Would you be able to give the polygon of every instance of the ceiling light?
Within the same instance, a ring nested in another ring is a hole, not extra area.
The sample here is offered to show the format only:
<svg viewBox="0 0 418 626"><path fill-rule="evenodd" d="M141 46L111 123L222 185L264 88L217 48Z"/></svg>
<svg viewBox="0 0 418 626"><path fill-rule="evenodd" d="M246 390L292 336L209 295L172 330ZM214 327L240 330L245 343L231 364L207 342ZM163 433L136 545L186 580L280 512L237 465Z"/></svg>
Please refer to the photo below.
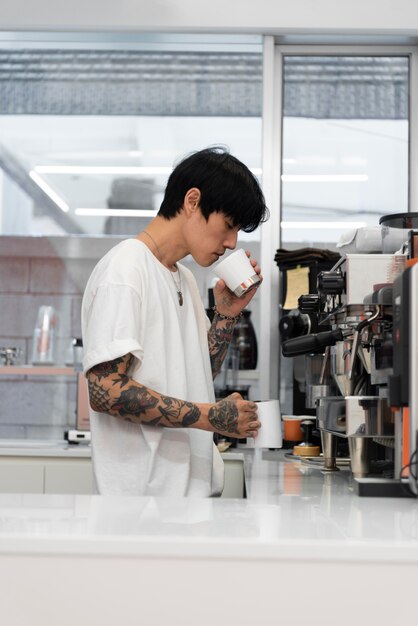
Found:
<svg viewBox="0 0 418 626"><path fill-rule="evenodd" d="M297 162L296 158L284 157L282 159L282 163L285 164L292 164L292 165L297 163Z"/></svg>
<svg viewBox="0 0 418 626"><path fill-rule="evenodd" d="M350 175L307 175L303 175L283 174L280 179L284 182L368 182L368 175L364 174Z"/></svg>
<svg viewBox="0 0 418 626"><path fill-rule="evenodd" d="M105 216L128 217L153 217L157 215L157 210L126 209L108 208L80 208L75 208L75 214L82 216Z"/></svg>
<svg viewBox="0 0 418 626"><path fill-rule="evenodd" d="M169 167L152 167L130 166L93 166L71 165L43 165L34 167L34 169L37 173L46 174L129 174L133 175L144 174L170 174L173 168Z"/></svg>
<svg viewBox="0 0 418 626"><path fill-rule="evenodd" d="M284 158L283 163L303 165L306 166L319 166L335 166L336 162L336 158L328 156L310 155L312 156L299 156L296 158Z"/></svg>
<svg viewBox="0 0 418 626"><path fill-rule="evenodd" d="M362 228L367 226L367 222L323 222L319 221L313 222L292 222L283 221L281 224L281 228L286 229L347 229L345 230Z"/></svg>
<svg viewBox="0 0 418 626"><path fill-rule="evenodd" d="M347 156L341 158L341 162L344 166L349 167L367 167L368 163L367 159L363 157L353 156Z"/></svg>
<svg viewBox="0 0 418 626"><path fill-rule="evenodd" d="M73 165L39 165L34 167L34 171L41 174L122 174L140 175L143 174L147 175L154 174L165 175L169 174L173 171L173 167L157 166L95 166ZM254 175L261 175L263 169L259 168L249 168Z"/></svg>
<svg viewBox="0 0 418 626"><path fill-rule="evenodd" d="M39 174L32 170L28 173L30 177L49 197L63 212L69 212L69 205L60 197L58 193L53 190Z"/></svg>
<svg viewBox="0 0 418 626"><path fill-rule="evenodd" d="M59 152L57 153L51 152L46 155L49 159L61 161L65 159L68 160L104 159L125 158L137 158L143 155L142 151L136 150L103 150L89 151L84 151Z"/></svg>

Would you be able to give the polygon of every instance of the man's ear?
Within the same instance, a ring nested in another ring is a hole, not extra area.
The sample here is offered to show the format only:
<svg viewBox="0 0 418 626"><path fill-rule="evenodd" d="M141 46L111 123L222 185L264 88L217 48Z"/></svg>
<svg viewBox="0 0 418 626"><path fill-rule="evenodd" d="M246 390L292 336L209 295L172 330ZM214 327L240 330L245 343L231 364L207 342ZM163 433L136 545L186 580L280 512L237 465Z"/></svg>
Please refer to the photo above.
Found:
<svg viewBox="0 0 418 626"><path fill-rule="evenodd" d="M186 193L184 200L184 207L186 211L191 214L196 211L199 206L201 197L201 191L197 188L190 188Z"/></svg>

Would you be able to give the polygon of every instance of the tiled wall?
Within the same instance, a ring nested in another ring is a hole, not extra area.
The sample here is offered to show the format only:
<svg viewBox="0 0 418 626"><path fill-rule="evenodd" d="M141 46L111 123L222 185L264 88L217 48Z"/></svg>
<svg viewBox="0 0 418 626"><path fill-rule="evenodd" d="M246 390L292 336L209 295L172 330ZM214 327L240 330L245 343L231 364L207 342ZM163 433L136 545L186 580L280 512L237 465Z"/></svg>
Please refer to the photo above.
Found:
<svg viewBox="0 0 418 626"><path fill-rule="evenodd" d="M0 237L0 346L9 347L17 346L23 349L25 363L30 363L32 351L32 338L38 310L41 305L52 305L58 314L58 327L56 333L56 365L64 365L73 337L81 337L80 310L82 295L88 278L97 260L123 237ZM75 426L76 392L75 377L65 377L16 376L12 378L0 375L0 438L62 439L64 431ZM215 276L211 272L186 259L197 279L204 304L207 306L207 290ZM257 259L258 243L243 244ZM253 302L253 322L257 331L258 319L258 304ZM252 379L253 393L257 396L257 382Z"/></svg>
<svg viewBox="0 0 418 626"><path fill-rule="evenodd" d="M22 347L26 365L30 362L32 351L32 338L38 310L41 305L51 305L55 308L58 318L55 347L56 365L62 365L67 361L73 337L80 337L80 310L82 294L87 280L98 258L116 242L112 240L95 240L91 237L80 243L67 238L26 237L0 237L0 347ZM16 376L12 378L1 375L0 380L0 438L21 438L62 439L64 431L75 426L76 394L75 377Z"/></svg>

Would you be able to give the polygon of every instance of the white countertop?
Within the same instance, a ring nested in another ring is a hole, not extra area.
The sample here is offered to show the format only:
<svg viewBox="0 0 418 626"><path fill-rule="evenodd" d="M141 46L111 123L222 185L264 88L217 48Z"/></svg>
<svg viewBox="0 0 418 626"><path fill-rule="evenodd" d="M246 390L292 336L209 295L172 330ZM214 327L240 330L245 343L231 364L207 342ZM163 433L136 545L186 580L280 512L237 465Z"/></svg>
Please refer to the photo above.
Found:
<svg viewBox="0 0 418 626"><path fill-rule="evenodd" d="M89 444L82 443L71 444L64 440L9 439L0 439L0 456L39 457L82 457L87 458L91 457L91 448Z"/></svg>
<svg viewBox="0 0 418 626"><path fill-rule="evenodd" d="M0 494L0 584L2 591L2 619L8 626L96 624L111 626L121 622L126 626L175 624L209 626L229 624L275 626L281 622L295 626L326 626L376 623L380 626L414 622L416 612L414 602L418 569L418 502L414 499L361 498L353 493L349 471L327 474L283 457L285 452L237 451L226 453L231 460L244 460L248 499L67 496Z"/></svg>
<svg viewBox="0 0 418 626"><path fill-rule="evenodd" d="M39 553L127 554L134 555L247 558L312 560L379 561L418 564L418 501L406 498L366 498L357 496L353 491L349 472L343 469L336 473L327 473L284 458L284 451L275 452L243 450L229 453L233 459L244 459L247 493L247 499L179 499L144 497L63 496L0 494L0 554Z"/></svg>

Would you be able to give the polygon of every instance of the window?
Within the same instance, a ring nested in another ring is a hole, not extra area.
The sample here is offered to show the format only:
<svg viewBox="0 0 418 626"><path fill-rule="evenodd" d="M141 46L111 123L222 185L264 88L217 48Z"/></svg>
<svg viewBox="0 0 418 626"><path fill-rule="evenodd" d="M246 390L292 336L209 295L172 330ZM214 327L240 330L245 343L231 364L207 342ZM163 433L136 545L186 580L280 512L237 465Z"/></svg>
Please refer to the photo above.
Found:
<svg viewBox="0 0 418 626"><path fill-rule="evenodd" d="M31 46L24 42L0 50L0 137L0 166L3 174L0 178L0 234L135 234L154 215L159 206L168 175L179 156L211 145L225 144L235 156L243 160L257 175L261 174L262 48L261 37L158 37L142 36L141 41L124 40L121 34L117 41L93 42L79 34L77 41L52 44L46 39Z"/></svg>
<svg viewBox="0 0 418 626"><path fill-rule="evenodd" d="M343 232L362 226L378 226L381 215L408 211L409 56L311 55L283 54L282 207L281 222L282 243L328 244L337 243Z"/></svg>

